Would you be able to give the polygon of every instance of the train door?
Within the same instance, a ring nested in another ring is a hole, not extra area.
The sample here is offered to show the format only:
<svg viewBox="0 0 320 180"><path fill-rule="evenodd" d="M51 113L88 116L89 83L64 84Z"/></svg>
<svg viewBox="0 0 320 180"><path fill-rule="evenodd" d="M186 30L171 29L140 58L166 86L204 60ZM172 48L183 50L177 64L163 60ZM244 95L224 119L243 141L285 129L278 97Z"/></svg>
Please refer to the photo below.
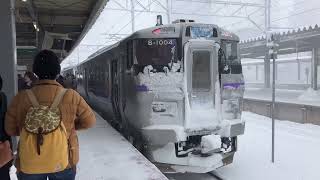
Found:
<svg viewBox="0 0 320 180"><path fill-rule="evenodd" d="M187 85L188 98L188 106L187 111L189 111L187 117L190 117L189 123L194 124L199 124L199 121L214 122L215 116L218 114L215 106L216 102L215 102L217 94L216 93L216 84L218 77L218 61L217 48L214 41L204 40L190 40L185 46L185 61ZM220 98L220 92L221 91L217 92Z"/></svg>
<svg viewBox="0 0 320 180"><path fill-rule="evenodd" d="M111 63L111 83L112 81L111 92L112 104L115 116L115 117L118 122L122 120L121 119L119 108L119 101L120 91L119 76L118 65L118 61L116 60L112 60Z"/></svg>

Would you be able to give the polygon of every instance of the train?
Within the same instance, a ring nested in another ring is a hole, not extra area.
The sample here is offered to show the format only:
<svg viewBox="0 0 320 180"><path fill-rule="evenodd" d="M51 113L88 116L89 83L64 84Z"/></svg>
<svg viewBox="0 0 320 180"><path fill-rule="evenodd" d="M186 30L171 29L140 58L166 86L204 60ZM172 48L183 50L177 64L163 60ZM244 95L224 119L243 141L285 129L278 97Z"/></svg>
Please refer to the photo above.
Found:
<svg viewBox="0 0 320 180"><path fill-rule="evenodd" d="M74 68L78 83L77 90L95 110L101 114L114 127L124 135L135 147L164 172L183 172L204 173L209 172L233 162L234 155L237 150L237 137L243 134L245 129L245 123L241 118L241 113L244 90L244 81L239 53L239 37L235 34L213 24L197 23L192 20L180 19L168 24L162 24L137 31L113 45L102 48Z"/></svg>

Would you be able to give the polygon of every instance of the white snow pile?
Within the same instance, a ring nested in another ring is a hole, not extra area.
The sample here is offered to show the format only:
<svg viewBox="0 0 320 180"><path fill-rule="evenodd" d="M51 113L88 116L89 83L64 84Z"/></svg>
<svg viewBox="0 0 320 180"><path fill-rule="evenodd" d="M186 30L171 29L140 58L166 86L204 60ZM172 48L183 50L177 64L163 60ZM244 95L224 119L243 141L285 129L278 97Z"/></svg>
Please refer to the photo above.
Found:
<svg viewBox="0 0 320 180"><path fill-rule="evenodd" d="M207 110L190 110L190 115L189 113L190 119L187 121L186 126L186 132L191 133L189 132L195 131L208 130L212 130L216 129L219 123L219 121L216 110L212 108L213 109Z"/></svg>
<svg viewBox="0 0 320 180"><path fill-rule="evenodd" d="M238 151L235 155L233 164L224 167L217 170L218 175L219 174L227 180L320 180L319 168L320 156L319 157L320 147L320 126L308 124L301 124L285 121L276 121L275 128L275 164L271 163L271 122L270 118L247 112L244 112L242 116L246 123L245 135L239 136L238 147Z"/></svg>
<svg viewBox="0 0 320 180"><path fill-rule="evenodd" d="M221 137L218 135L208 135L206 136L202 136L201 139L201 152L203 153L207 153L216 152L220 151L221 143Z"/></svg>
<svg viewBox="0 0 320 180"><path fill-rule="evenodd" d="M318 91L313 90L315 89L309 88L299 96L298 99L302 101L318 101L319 103L320 99L320 92Z"/></svg>
<svg viewBox="0 0 320 180"><path fill-rule="evenodd" d="M176 92L180 92L182 87L183 79L183 73L177 72L173 72L175 71L164 73L165 72L160 72L154 73L150 71L153 69L151 65L144 67L144 73L139 73L136 77L136 81L137 85L143 85L147 86L148 89L154 91L159 91L172 92L172 91Z"/></svg>

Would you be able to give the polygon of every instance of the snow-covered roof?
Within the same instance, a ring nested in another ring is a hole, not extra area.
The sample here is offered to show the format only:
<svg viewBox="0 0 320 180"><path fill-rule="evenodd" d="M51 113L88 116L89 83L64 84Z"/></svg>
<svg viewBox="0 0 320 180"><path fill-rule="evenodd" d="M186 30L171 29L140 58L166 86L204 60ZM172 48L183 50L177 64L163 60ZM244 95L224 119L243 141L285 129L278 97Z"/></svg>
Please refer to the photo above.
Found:
<svg viewBox="0 0 320 180"><path fill-rule="evenodd" d="M313 32L315 31L320 32L320 28L319 28L318 24L316 24L312 26L311 25L307 27L301 27L286 31L272 33L274 36L282 38L284 36L298 36L304 34L304 33ZM265 35L261 35L261 36L256 37L245 40L243 40L239 43L243 44L250 43L258 41L265 41L266 37Z"/></svg>
<svg viewBox="0 0 320 180"><path fill-rule="evenodd" d="M277 32L273 33L275 39L279 45L278 50L278 54L289 54L293 53L300 52L312 51L312 49L319 46L320 38L320 29L317 24L313 26L307 26L300 28L295 29L284 32ZM242 58L256 58L265 56L268 51L268 47L266 47L266 39L264 35L259 37L255 38L244 41L241 41L240 46L240 53Z"/></svg>

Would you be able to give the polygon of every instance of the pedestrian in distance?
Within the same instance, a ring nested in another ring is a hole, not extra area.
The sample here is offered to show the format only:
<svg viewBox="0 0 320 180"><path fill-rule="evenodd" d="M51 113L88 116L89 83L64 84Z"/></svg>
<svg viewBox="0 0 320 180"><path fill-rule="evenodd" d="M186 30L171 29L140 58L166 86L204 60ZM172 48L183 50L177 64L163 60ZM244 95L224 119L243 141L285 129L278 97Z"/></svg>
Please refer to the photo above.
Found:
<svg viewBox="0 0 320 180"><path fill-rule="evenodd" d="M11 138L7 134L5 131L4 126L5 115L7 108L7 98L5 94L2 91L3 80L2 79L0 75L0 179L3 180L10 180L10 169L12 165L12 159L13 159L11 147Z"/></svg>
<svg viewBox="0 0 320 180"><path fill-rule="evenodd" d="M19 75L18 73L18 91L22 90L24 88L25 84L25 80L20 73Z"/></svg>
<svg viewBox="0 0 320 180"><path fill-rule="evenodd" d="M38 78L36 76L33 72L27 71L24 76L24 83L22 87L21 88L22 90L27 89L31 89L33 85L37 82Z"/></svg>
<svg viewBox="0 0 320 180"><path fill-rule="evenodd" d="M65 81L64 77L62 75L58 75L58 78L56 80L58 83L64 87L65 87L64 81Z"/></svg>
<svg viewBox="0 0 320 180"><path fill-rule="evenodd" d="M55 80L60 73L61 69L59 59L54 52L47 50L43 50L36 55L33 65L33 71L40 79L31 89L19 92L13 99L8 108L5 121L5 129L8 134L12 136L20 136L17 156L15 165L17 169L18 180L55 180L74 180L76 173L76 166L79 160L79 145L76 130L91 128L95 123L96 119L92 110L82 97L75 91L71 89L66 89Z"/></svg>

